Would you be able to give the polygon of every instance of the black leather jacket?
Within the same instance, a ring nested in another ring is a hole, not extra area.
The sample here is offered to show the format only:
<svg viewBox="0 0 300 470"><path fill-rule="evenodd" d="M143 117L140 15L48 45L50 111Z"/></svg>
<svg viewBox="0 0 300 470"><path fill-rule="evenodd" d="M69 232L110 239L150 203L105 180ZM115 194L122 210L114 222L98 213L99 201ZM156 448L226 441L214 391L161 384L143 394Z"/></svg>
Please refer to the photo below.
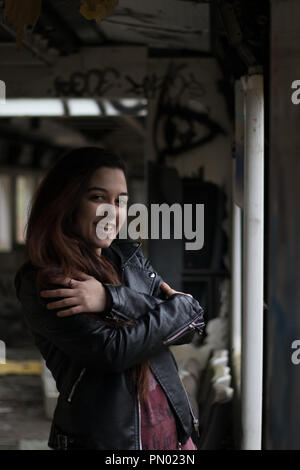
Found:
<svg viewBox="0 0 300 470"><path fill-rule="evenodd" d="M115 239L110 246L102 251L122 273L123 286L105 284L111 295L112 303L110 313L116 317L135 320L134 326L123 326L117 329L106 325L99 321L92 321L82 314L61 318L56 316L56 310L49 310L39 302L35 286L35 269L29 261L19 269L15 279L17 296L22 304L26 321L34 337L35 342L55 380L59 395L53 418L48 444L51 449L141 450L140 411L137 390L127 373L127 369L148 359L153 373L166 394L175 415L179 444L184 444L193 433L197 423L186 392L180 379L176 362L169 348L170 345L189 343L196 331L201 332L203 327L203 310L195 299L183 294L175 294L167 299L163 296L160 287L162 280L142 252L141 243Z"/></svg>

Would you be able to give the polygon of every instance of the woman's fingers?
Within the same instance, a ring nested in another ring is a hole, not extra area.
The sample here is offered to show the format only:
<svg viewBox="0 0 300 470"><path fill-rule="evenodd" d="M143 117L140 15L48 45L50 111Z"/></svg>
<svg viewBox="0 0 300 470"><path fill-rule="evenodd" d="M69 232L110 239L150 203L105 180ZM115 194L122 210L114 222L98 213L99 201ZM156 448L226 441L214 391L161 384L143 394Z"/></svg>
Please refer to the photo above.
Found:
<svg viewBox="0 0 300 470"><path fill-rule="evenodd" d="M177 292L171 288L167 283L163 282L161 285L161 287L168 296L170 296Z"/></svg>
<svg viewBox="0 0 300 470"><path fill-rule="evenodd" d="M69 298L54 302L51 302L47 304L47 309L56 309L65 307L69 306L73 306L78 305L78 299L74 298Z"/></svg>
<svg viewBox="0 0 300 470"><path fill-rule="evenodd" d="M161 285L161 287L169 297L170 296L176 293L179 294L187 295L191 297L194 297L190 294L185 293L178 291L177 291L171 288L167 283L163 282Z"/></svg>
<svg viewBox="0 0 300 470"><path fill-rule="evenodd" d="M53 277L51 279L53 284L60 284L66 287L73 288L75 288L79 286L82 281L93 279L92 276L90 276L83 272L80 272L76 273L76 278L66 277L61 276Z"/></svg>
<svg viewBox="0 0 300 470"><path fill-rule="evenodd" d="M182 294L185 295L192 297L194 297L190 294L177 291L176 293Z"/></svg>
<svg viewBox="0 0 300 470"><path fill-rule="evenodd" d="M162 288L165 289L171 289L171 288L166 282L162 282L161 285Z"/></svg>
<svg viewBox="0 0 300 470"><path fill-rule="evenodd" d="M77 287L80 283L82 281L79 281L73 278L67 277L54 277L52 278L51 279L52 283L55 284L62 285L66 287L73 288Z"/></svg>
<svg viewBox="0 0 300 470"><path fill-rule="evenodd" d="M74 295L74 289L53 289L49 290L45 290L40 292L40 296L46 298L50 298L69 297L73 297Z"/></svg>
<svg viewBox="0 0 300 470"><path fill-rule="evenodd" d="M82 306L78 305L80 306L76 306L69 309L57 312L56 316L57 315L59 317L66 317L82 313L84 311Z"/></svg>

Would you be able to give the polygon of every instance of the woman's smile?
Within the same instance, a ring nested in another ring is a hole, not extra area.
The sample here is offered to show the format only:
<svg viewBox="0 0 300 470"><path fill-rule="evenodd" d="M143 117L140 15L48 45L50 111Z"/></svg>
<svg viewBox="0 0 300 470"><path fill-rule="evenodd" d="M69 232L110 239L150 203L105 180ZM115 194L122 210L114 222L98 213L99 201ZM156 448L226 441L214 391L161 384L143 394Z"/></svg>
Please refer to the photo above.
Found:
<svg viewBox="0 0 300 470"><path fill-rule="evenodd" d="M106 235L111 237L111 236L116 234L117 233L115 224L107 224L103 226L101 223L101 221L98 221L93 224L96 228L96 234L98 238L102 238L101 237L101 233L105 232ZM100 234L100 237L99 236Z"/></svg>

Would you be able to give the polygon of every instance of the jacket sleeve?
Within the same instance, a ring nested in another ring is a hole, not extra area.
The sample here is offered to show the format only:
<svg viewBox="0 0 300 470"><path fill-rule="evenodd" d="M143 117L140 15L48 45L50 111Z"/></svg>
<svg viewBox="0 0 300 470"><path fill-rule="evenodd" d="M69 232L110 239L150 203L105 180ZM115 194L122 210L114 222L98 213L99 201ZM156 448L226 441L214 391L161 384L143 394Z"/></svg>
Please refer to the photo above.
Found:
<svg viewBox="0 0 300 470"><path fill-rule="evenodd" d="M143 254L140 250L140 255L143 269L151 271L155 274L155 282L152 295L137 292L133 289L126 286L121 286L105 283L104 284L109 294L110 302L108 313L119 316L125 319L136 319L147 312L148 310L156 308L161 303L166 301L167 299L163 291L160 286L163 280L159 274L155 270L148 259ZM172 342L172 345L177 345L190 343L192 340L196 331L201 334L204 328L203 309L197 300L186 295L180 294L181 297L185 297L192 304L194 309L199 315L197 322L194 326L194 328L187 331L185 335L182 335ZM180 295L175 293L173 296L169 297L170 301L174 295ZM180 301L176 308L180 308Z"/></svg>
<svg viewBox="0 0 300 470"><path fill-rule="evenodd" d="M199 316L197 321L194 326L195 328L182 335L177 339L173 340L172 345L178 345L187 344L191 342L194 337L196 332L202 335L205 326L204 319L204 310L196 299L193 298L194 305L195 309L199 311ZM160 275L156 272L151 263L149 259L145 257L142 250L139 251L141 255L144 269L154 272L156 276L155 283L152 295L156 298L161 299L167 299L161 287L161 283L164 281Z"/></svg>
<svg viewBox="0 0 300 470"><path fill-rule="evenodd" d="M82 314L59 318L56 314L58 310L49 310L42 304L36 292L35 281L35 276L32 272L16 277L17 295L23 307L27 323L31 330L49 339L55 346L84 367L99 368L108 373L121 372L133 366L142 362L171 344L173 337L193 327L194 322L199 319L199 310L195 309L193 304L187 296L180 294L175 294L168 300L151 305L144 313L132 326L121 326L117 328L109 327L101 321L92 321L86 316Z"/></svg>

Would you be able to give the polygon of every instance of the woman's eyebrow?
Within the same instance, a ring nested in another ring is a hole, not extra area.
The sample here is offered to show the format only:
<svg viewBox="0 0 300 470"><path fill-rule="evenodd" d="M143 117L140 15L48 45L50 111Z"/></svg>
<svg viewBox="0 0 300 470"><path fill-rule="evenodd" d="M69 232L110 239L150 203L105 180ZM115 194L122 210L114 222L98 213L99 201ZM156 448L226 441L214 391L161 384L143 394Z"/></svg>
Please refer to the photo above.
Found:
<svg viewBox="0 0 300 470"><path fill-rule="evenodd" d="M106 192L110 192L105 188L101 187L92 187L88 189L88 192L95 191L93 190L98 190ZM123 195L128 196L128 192L123 192L119 193L119 195Z"/></svg>

